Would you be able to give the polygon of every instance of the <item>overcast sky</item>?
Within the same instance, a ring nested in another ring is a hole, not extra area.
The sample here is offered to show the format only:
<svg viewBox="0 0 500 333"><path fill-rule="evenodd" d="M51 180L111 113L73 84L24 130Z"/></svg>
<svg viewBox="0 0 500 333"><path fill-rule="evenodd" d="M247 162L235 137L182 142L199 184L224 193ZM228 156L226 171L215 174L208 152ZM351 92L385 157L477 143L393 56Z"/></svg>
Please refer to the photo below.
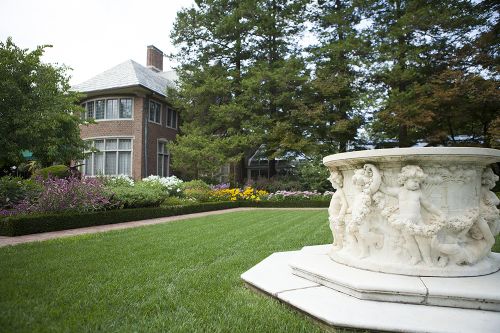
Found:
<svg viewBox="0 0 500 333"><path fill-rule="evenodd" d="M0 40L4 42L9 35L19 47L33 49L38 45L49 44L54 46L47 50L43 58L44 62L64 64L72 68L70 83L75 84L84 81L103 71L129 59L134 60L144 65L146 64L146 46L153 44L165 53L169 53L173 51L169 36L177 11L184 7L189 7L195 2L192 0L0 0ZM168 70L173 65L165 57L164 62L164 70Z"/></svg>

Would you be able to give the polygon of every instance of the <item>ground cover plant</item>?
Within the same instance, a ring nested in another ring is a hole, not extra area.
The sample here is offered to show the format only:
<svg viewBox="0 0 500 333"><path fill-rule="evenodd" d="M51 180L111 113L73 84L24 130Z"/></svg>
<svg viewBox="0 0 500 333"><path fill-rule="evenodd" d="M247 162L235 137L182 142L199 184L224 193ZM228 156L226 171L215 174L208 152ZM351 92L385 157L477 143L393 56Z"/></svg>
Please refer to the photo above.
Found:
<svg viewBox="0 0 500 333"><path fill-rule="evenodd" d="M267 210L263 211L239 212L140 228L0 248L0 326L5 332L26 331L95 331L118 332L136 331L145 332L171 331L176 332L270 332L279 331L302 332L320 332L321 328L295 311L273 299L256 294L245 288L239 276L273 252L299 249L303 246L330 242L326 211Z"/></svg>

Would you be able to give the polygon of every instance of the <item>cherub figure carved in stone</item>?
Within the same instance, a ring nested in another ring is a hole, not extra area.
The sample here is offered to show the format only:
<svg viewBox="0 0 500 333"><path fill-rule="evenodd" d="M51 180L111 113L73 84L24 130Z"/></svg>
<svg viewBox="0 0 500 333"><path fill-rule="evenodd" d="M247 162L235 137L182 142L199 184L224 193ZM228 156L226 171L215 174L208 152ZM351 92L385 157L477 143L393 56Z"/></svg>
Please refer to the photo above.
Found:
<svg viewBox="0 0 500 333"><path fill-rule="evenodd" d="M333 244L334 248L338 249L342 248L344 243L345 223L345 217L348 207L347 202L343 188L343 177L341 173L337 170L331 170L330 178L328 178L331 183L333 188L336 190L331 199L329 209L328 207L329 217L329 225L332 232L333 240Z"/></svg>
<svg viewBox="0 0 500 333"><path fill-rule="evenodd" d="M476 241L477 245L473 249L476 251L466 251L467 255L467 259L466 263L470 264L478 261L485 257L490 251L495 242L495 236L499 233L500 223L500 218L499 211L497 207L500 203L500 201L496 195L490 190L495 187L495 185L499 178L498 176L493 173L492 169L488 167L483 172L481 180L481 186L479 210L479 214L473 225L469 230L470 237Z"/></svg>
<svg viewBox="0 0 500 333"><path fill-rule="evenodd" d="M499 199L495 193L491 191L495 186L499 178L492 170L492 169L488 167L484 171L482 175L482 180L480 208L480 214L487 223L491 232L493 237L500 233L500 218L499 211L497 207L500 203ZM483 233L487 233L487 229L483 228L484 229ZM492 242L494 243L494 237Z"/></svg>
<svg viewBox="0 0 500 333"><path fill-rule="evenodd" d="M358 191L350 208L351 216L351 220L348 227L348 233L352 241L356 242L361 252L360 254L361 258L368 257L371 245L381 249L383 243L383 235L376 233L371 230L371 226L366 219L367 215L371 212L372 199L372 195L377 192L381 183L381 177L377 168L371 164L365 164L363 168L356 170L353 176L352 181Z"/></svg>
<svg viewBox="0 0 500 333"><path fill-rule="evenodd" d="M398 206L399 214L397 218L397 224L401 227L401 231L405 240L405 244L410 255L412 264L416 264L423 259L426 264L433 264L431 256L430 238L421 231L426 225L422 217L422 206L429 212L438 216L442 219L442 213L428 201L421 191L420 186L426 176L421 168L415 165L404 166L398 176L398 181L401 187L387 187L382 183L380 187L380 191L398 199Z"/></svg>

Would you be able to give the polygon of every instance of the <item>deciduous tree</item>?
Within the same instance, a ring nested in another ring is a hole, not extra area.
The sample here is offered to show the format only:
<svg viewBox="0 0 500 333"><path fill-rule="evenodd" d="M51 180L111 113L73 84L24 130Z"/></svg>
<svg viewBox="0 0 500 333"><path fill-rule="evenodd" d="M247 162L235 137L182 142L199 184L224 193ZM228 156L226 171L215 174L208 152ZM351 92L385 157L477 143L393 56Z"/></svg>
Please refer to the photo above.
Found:
<svg viewBox="0 0 500 333"><path fill-rule="evenodd" d="M77 93L70 91L69 79L67 75L67 68L43 63L41 58L48 45L40 46L32 51L20 48L13 43L12 39L8 38L5 43L0 41L0 168L17 164L22 161L21 151L29 150L42 165L48 165L54 162L67 163L71 160L81 158L83 153L84 143L80 137L79 125L81 121L80 116L82 109L77 103L79 97Z"/></svg>

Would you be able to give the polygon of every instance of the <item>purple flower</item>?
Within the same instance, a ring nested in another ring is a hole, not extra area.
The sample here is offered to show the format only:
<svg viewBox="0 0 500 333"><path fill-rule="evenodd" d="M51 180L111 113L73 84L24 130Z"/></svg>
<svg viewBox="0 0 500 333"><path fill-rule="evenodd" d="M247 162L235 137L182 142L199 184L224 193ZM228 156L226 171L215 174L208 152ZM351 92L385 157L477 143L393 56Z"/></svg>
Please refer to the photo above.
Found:
<svg viewBox="0 0 500 333"><path fill-rule="evenodd" d="M209 187L213 190L220 190L229 189L230 187L230 183L220 183L222 184L212 185Z"/></svg>
<svg viewBox="0 0 500 333"><path fill-rule="evenodd" d="M12 210L6 210L0 211L0 215L6 216L9 215L26 214L38 212L57 212L70 211L85 212L105 209L110 203L109 197L106 193L103 184L99 179L93 178L81 178L71 177L66 179L54 178L49 178L45 180L40 178L35 180L43 186L43 190L38 198L30 198L23 201L14 206Z"/></svg>

